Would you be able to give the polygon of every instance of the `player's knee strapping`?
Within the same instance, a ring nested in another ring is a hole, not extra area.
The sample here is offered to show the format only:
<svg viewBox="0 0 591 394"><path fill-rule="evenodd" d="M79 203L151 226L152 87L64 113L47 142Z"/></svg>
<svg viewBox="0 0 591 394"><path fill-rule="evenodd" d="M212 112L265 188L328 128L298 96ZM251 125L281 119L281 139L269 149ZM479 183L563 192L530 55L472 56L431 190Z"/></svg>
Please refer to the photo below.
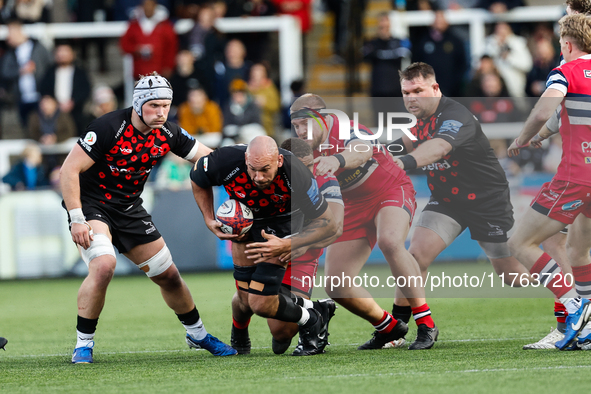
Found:
<svg viewBox="0 0 591 394"><path fill-rule="evenodd" d="M279 293L286 269L279 265L268 263L259 263L256 267L255 271L252 275L248 292L252 294L268 296L280 294Z"/></svg>
<svg viewBox="0 0 591 394"><path fill-rule="evenodd" d="M144 272L145 272L148 277L153 277L161 274L167 270L173 263L172 257L170 252L166 244L161 250L148 260L138 265L138 268Z"/></svg>
<svg viewBox="0 0 591 394"><path fill-rule="evenodd" d="M108 236L104 234L100 233L95 233L91 242L89 248L85 249L80 246L80 253L83 260L88 267L90 261L98 257L105 255L110 255L116 258L115 250Z"/></svg>
<svg viewBox="0 0 591 394"><path fill-rule="evenodd" d="M233 275L238 289L244 291L248 292L252 276L256 270L257 266L240 266L234 265L234 271Z"/></svg>
<svg viewBox="0 0 591 394"><path fill-rule="evenodd" d="M507 242L495 243L489 242L477 241L489 259L498 259L510 257L511 253L507 244Z"/></svg>

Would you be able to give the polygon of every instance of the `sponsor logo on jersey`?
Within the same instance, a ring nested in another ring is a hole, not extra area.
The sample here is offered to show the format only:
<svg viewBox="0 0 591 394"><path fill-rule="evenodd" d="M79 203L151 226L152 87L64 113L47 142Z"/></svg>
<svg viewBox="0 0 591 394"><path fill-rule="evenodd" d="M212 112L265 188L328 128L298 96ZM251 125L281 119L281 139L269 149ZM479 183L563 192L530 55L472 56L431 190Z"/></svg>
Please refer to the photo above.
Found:
<svg viewBox="0 0 591 394"><path fill-rule="evenodd" d="M148 221L143 221L142 219L143 224L149 227L145 230L146 234L149 234L155 231L156 229L152 222Z"/></svg>
<svg viewBox="0 0 591 394"><path fill-rule="evenodd" d="M308 190L307 189L307 194L313 204L315 205L318 201L320 197L319 190L317 183L315 179L312 179L312 184Z"/></svg>
<svg viewBox="0 0 591 394"><path fill-rule="evenodd" d="M206 173L208 170L208 157L205 157L203 163L203 168Z"/></svg>
<svg viewBox="0 0 591 394"><path fill-rule="evenodd" d="M129 169L125 168L121 168L111 165L109 165L110 170L115 173L118 172L120 173L124 173L132 175L143 175L151 172L151 168L135 171L129 171Z"/></svg>
<svg viewBox="0 0 591 394"><path fill-rule="evenodd" d="M125 127L126 123L126 121L124 120L121 125L115 136L115 138L119 138L120 135L123 131Z"/></svg>
<svg viewBox="0 0 591 394"><path fill-rule="evenodd" d="M131 154L133 151L132 149L128 148L120 148L120 151L123 153L127 155L127 154Z"/></svg>
<svg viewBox="0 0 591 394"><path fill-rule="evenodd" d="M194 140L196 139L185 130L186 129L181 128L181 130L182 134L189 138L190 140Z"/></svg>
<svg viewBox="0 0 591 394"><path fill-rule="evenodd" d="M584 158L585 160L585 164L591 164L591 157L586 157Z"/></svg>
<svg viewBox="0 0 591 394"><path fill-rule="evenodd" d="M591 70L584 70L584 74L585 78L591 78Z"/></svg>
<svg viewBox="0 0 591 394"><path fill-rule="evenodd" d="M171 131L163 125L161 129L162 130L167 133L170 138L173 138L173 135Z"/></svg>
<svg viewBox="0 0 591 394"><path fill-rule="evenodd" d="M562 210L565 211L571 211L576 209L584 204L582 200L577 200L566 203L562 206Z"/></svg>
<svg viewBox="0 0 591 394"><path fill-rule="evenodd" d="M584 140L581 144L581 148L583 153L591 153L591 142L585 141Z"/></svg>
<svg viewBox="0 0 591 394"><path fill-rule="evenodd" d="M239 167L237 167L229 173L223 180L223 182L225 182L227 181L239 171ZM205 170L207 171L206 168Z"/></svg>
<svg viewBox="0 0 591 394"><path fill-rule="evenodd" d="M439 171L443 171L448 169L452 167L451 166L447 161L448 160L443 160L443 162L436 162L422 167L423 170L433 171L437 170Z"/></svg>
<svg viewBox="0 0 591 394"><path fill-rule="evenodd" d="M442 124L439 129L438 133L444 133L446 132L456 134L458 133L460 129L463 125L464 124L460 122L455 120L447 120L442 123Z"/></svg>
<svg viewBox="0 0 591 394"><path fill-rule="evenodd" d="M92 145L96 142L97 137L95 132L91 131L89 131L84 138L85 143L91 146Z"/></svg>

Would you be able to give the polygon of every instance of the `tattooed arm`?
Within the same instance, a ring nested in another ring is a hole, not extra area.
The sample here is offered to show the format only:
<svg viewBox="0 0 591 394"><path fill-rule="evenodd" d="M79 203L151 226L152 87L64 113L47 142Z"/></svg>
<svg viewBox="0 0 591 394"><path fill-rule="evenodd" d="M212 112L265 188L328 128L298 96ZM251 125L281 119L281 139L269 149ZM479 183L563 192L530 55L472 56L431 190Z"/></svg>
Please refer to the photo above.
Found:
<svg viewBox="0 0 591 394"><path fill-rule="evenodd" d="M269 257L279 257L280 261L286 263L291 259L291 251L310 245L311 245L332 237L339 232L339 226L330 209L326 209L324 213L318 217L314 219L297 234L289 238L279 238L271 234L267 234L263 229L262 235L266 240L266 242L257 242L248 244L246 253L249 258L256 261L255 263L267 261Z"/></svg>

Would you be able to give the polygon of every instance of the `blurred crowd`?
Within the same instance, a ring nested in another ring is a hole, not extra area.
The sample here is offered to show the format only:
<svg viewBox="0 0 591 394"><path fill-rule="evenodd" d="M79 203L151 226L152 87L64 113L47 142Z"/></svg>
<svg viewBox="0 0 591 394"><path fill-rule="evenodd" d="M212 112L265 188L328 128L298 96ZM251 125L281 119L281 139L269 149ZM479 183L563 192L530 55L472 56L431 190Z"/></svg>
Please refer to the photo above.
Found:
<svg viewBox="0 0 591 394"><path fill-rule="evenodd" d="M215 28L215 20L222 17L240 17L288 14L300 19L305 54L306 36L312 28L313 0L67 0L66 16L69 22L130 21L127 30L118 43L121 52L133 56L135 77L156 71L170 80L174 90L174 99L169 119L177 123L195 137L212 147L245 142L258 135L266 134L281 140L289 126L288 107L282 106L277 84L278 77L277 54L269 32L223 34ZM367 40L359 50L371 69L370 85L366 95L374 98L402 96L397 71L414 61L427 62L434 67L443 94L452 97L470 97L465 103L482 123L523 121L531 107L517 99L538 96L544 91L546 76L559 63L559 46L553 23L517 24L497 23L490 26L483 53L478 59L471 59L467 26L450 26L443 11L448 9L483 8L493 12L503 12L524 4L519 0L392 0L393 9L434 10L435 18L431 26L412 28L409 40L392 37L388 13L378 15L377 32L366 29ZM34 140L41 146L57 144L82 134L90 121L123 105L122 88L94 82L98 79L88 71L88 48L96 47L99 74L110 72L106 51L107 39L82 39L59 41L50 49L26 34L23 24L54 21L54 0L0 0L0 22L8 27L8 36L0 46L0 107L17 109L23 138ZM38 163L28 145L22 158L2 180L14 189L51 184L51 177L64 159L58 155L44 155L42 163ZM494 141L495 150L511 173L554 170L560 145L559 137L553 140L549 148L519 156L519 162L502 156L506 141ZM321 10L334 15L331 62L341 63L345 57L347 27L343 19L342 1L322 0ZM192 18L195 25L186 33L178 36L173 27L175 20ZM305 81L292 81L292 93L295 98L306 90ZM182 163L172 161L162 168L174 173ZM364 9L368 0L357 0Z"/></svg>

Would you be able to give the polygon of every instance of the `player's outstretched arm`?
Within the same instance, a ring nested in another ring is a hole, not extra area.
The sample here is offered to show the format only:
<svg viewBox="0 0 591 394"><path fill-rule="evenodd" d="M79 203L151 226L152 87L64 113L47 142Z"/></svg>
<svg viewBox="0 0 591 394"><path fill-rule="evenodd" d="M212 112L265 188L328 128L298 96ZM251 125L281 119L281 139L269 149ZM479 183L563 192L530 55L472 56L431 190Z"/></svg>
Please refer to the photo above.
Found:
<svg viewBox="0 0 591 394"><path fill-rule="evenodd" d="M556 89L548 88L542 95L532 110L525 123L523 129L518 137L516 138L508 149L508 156L510 157L518 155L520 149L529 146L531 140L544 125L553 114L558 106L564 98L564 93Z"/></svg>
<svg viewBox="0 0 591 394"><path fill-rule="evenodd" d="M89 169L95 163L83 150L79 145L76 144L65 160L60 170L60 185L65 205L70 214L71 224L70 229L73 241L85 249L90 246L90 242L93 238L90 227L86 222L81 210L82 206L80 195L80 186L79 177L81 173Z"/></svg>
<svg viewBox="0 0 591 394"><path fill-rule="evenodd" d="M441 138L434 138L427 141L418 146L412 153L401 157L395 157L394 160L399 167L405 170L410 170L431 164L441 159L452 151L452 144Z"/></svg>
<svg viewBox="0 0 591 394"><path fill-rule="evenodd" d="M223 233L221 230L221 223L216 219L213 204L214 200L213 195L213 191L211 187L207 188L202 188L193 181L191 181L194 198L202 213L206 225L219 239L226 240L232 240L238 238L238 235L234 235Z"/></svg>
<svg viewBox="0 0 591 394"><path fill-rule="evenodd" d="M315 174L317 176L322 176L330 172L334 174L339 168L352 169L364 165L373 155L373 149L356 149L355 146L363 144L364 145L368 145L364 142L359 140L354 140L347 145L347 149L340 152L336 155L328 156L323 156L317 157L314 161L314 163L318 163L316 167ZM336 158L339 154L340 159Z"/></svg>

